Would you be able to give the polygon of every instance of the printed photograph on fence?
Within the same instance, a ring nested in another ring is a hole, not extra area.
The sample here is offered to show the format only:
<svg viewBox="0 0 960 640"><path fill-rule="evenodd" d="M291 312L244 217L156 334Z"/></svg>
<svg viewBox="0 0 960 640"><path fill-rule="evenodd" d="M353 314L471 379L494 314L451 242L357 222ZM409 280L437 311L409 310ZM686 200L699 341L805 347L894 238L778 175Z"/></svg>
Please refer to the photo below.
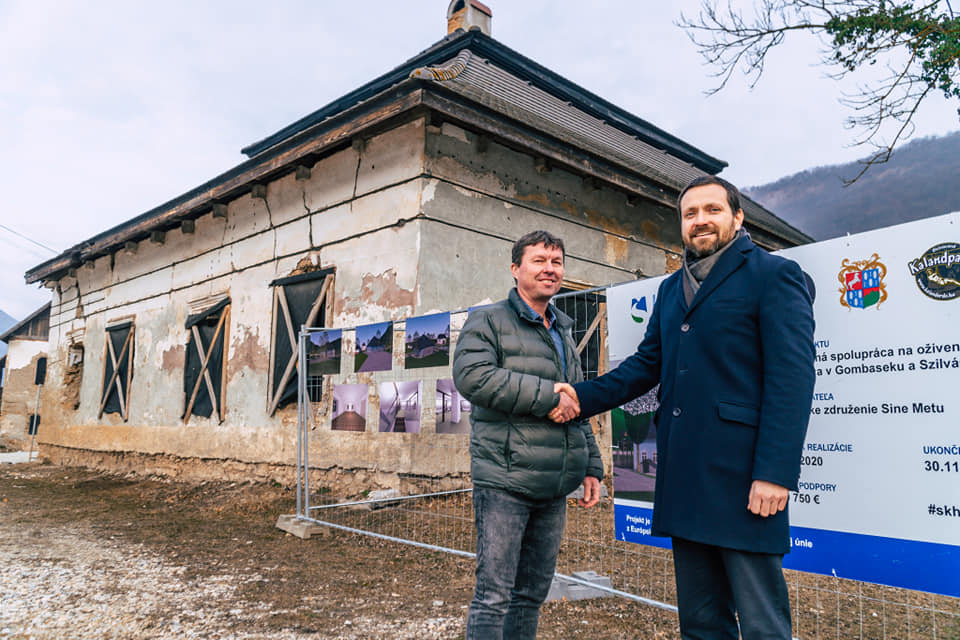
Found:
<svg viewBox="0 0 960 640"><path fill-rule="evenodd" d="M380 399L379 432L420 433L420 418L422 391L422 381L405 381L385 382L380 384Z"/></svg>
<svg viewBox="0 0 960 640"><path fill-rule="evenodd" d="M623 499L652 504L653 500L657 468L656 426L654 418L657 407L656 388L643 396L611 410L612 439L613 449L614 494L616 499Z"/></svg>
<svg viewBox="0 0 960 640"><path fill-rule="evenodd" d="M340 329L314 331L310 333L309 340L307 347L308 375L313 377L330 374L336 374L340 373L342 338Z"/></svg>
<svg viewBox="0 0 960 640"><path fill-rule="evenodd" d="M450 316L448 312L410 318L406 321L405 344L405 367L409 369L439 366L448 366L450 361L449 354Z"/></svg>
<svg viewBox="0 0 960 640"><path fill-rule="evenodd" d="M393 322L385 322L356 327L356 337L355 335L356 351L354 367L354 372L383 371L388 371L392 369L393 334Z"/></svg>
<svg viewBox="0 0 960 640"><path fill-rule="evenodd" d="M332 430L365 432L369 384L341 384L334 386L332 410Z"/></svg>
<svg viewBox="0 0 960 640"><path fill-rule="evenodd" d="M470 404L457 390L452 379L438 379L436 383L436 433L465 434L470 433Z"/></svg>

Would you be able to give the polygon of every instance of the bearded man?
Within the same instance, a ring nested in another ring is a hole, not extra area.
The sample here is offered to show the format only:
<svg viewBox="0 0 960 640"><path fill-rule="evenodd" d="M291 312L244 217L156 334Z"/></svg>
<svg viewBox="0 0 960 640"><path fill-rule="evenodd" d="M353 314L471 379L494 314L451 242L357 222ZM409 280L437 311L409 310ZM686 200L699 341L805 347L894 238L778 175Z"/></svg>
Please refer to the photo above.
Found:
<svg viewBox="0 0 960 640"><path fill-rule="evenodd" d="M582 419L637 398L658 384L660 407L656 415L658 460L652 534L672 537L681 633L684 640L745 639L791 639L789 598L782 572L782 557L791 548L787 507L790 490L796 491L815 378L812 303L803 272L795 262L771 255L753 243L744 229L739 192L732 184L711 175L692 180L677 199L685 254L682 268L661 283L646 334L637 351L612 371L591 381L556 387L579 401Z"/></svg>

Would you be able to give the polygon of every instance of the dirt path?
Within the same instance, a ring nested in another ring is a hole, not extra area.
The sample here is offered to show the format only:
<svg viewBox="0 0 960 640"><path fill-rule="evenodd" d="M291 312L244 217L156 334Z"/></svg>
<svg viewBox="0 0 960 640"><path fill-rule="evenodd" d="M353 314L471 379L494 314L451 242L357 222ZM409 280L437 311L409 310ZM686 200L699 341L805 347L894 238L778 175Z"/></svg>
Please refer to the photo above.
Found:
<svg viewBox="0 0 960 640"><path fill-rule="evenodd" d="M466 606L472 593L472 560L337 532L306 541L290 536L275 528L276 516L294 512L293 491L287 487L230 483L183 484L164 479L112 476L85 470L30 463L0 467L0 639L264 638L399 639L462 638ZM611 597L592 601L548 603L543 610L540 639L676 638L675 615Z"/></svg>

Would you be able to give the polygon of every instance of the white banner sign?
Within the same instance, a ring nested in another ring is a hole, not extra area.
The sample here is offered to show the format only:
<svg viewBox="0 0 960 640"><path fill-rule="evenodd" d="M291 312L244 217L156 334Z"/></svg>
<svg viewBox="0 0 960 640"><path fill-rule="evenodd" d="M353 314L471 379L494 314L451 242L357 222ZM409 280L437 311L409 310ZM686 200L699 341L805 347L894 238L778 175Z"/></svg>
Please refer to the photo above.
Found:
<svg viewBox="0 0 960 640"><path fill-rule="evenodd" d="M817 380L802 461L800 491L791 495L792 552L784 559L787 567L960 597L960 425L960 212L893 227L786 250L778 253L798 262L815 284ZM615 490L618 538L662 546L666 542L648 537L651 500L646 493L629 490L641 486L640 477L655 478L656 454L630 441L629 434L618 439L617 426L636 434L643 412L629 414L614 419ZM633 352L643 335L659 278L609 288L608 293L611 362L618 362Z"/></svg>

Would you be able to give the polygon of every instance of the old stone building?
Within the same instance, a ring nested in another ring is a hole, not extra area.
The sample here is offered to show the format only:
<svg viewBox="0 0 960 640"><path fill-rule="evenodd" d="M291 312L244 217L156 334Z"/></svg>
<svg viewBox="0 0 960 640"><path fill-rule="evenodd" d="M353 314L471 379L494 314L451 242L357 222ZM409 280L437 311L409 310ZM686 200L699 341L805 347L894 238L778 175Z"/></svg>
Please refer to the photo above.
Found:
<svg viewBox="0 0 960 640"><path fill-rule="evenodd" d="M46 376L49 323L51 304L46 304L32 313L0 335L0 341L7 344L7 353L0 360L0 444L7 448L26 449L31 433L40 423L38 416L44 415L39 392Z"/></svg>
<svg viewBox="0 0 960 640"><path fill-rule="evenodd" d="M47 458L96 465L129 465L165 472L290 474L295 458L295 333L300 325L347 327L467 307L502 298L512 284L508 267L512 241L529 230L545 228L567 240L566 286L584 288L660 274L679 266L680 240L674 205L679 189L694 176L721 171L725 163L590 93L496 41L475 24L489 30L489 10L477 2L451 2L451 26L464 25L413 58L328 105L243 150L247 160L193 190L79 244L26 273L27 283L42 282L51 289L49 384L45 387L41 453ZM401 447L378 447L382 437L465 438L463 434L437 434L426 421L436 402L435 387L426 383L421 405L430 408L418 434L344 433L325 434L339 444L313 463L323 467L358 467L373 459L380 470L412 471ZM755 203L746 202L746 226L759 244L774 249L810 240ZM395 356L403 352L403 337L393 340ZM464 470L465 452L450 468Z"/></svg>

